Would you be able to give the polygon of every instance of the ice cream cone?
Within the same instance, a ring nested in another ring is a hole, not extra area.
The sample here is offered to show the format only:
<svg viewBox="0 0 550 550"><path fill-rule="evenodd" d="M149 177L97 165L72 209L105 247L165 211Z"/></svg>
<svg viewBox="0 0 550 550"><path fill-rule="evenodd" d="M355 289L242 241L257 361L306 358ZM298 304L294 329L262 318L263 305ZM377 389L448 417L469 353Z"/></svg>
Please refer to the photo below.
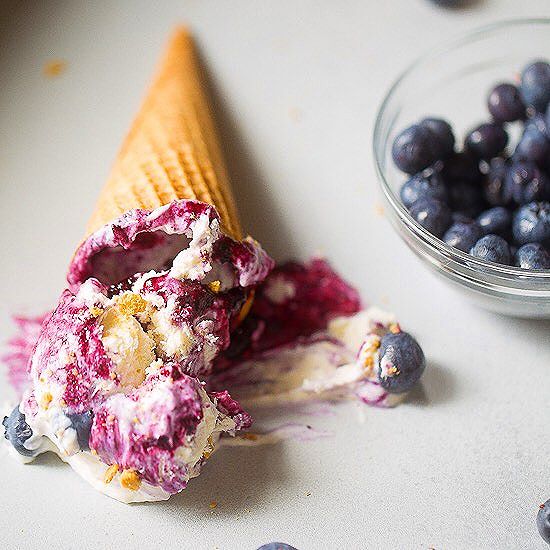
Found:
<svg viewBox="0 0 550 550"><path fill-rule="evenodd" d="M165 205L176 199L194 199L214 205L219 213L224 231L235 239L242 237L240 224L217 137L204 83L191 37L186 28L178 28L172 36L153 83L127 136L117 157L107 182L101 192L96 208L87 225L87 235L129 210L137 208L151 209Z"/></svg>

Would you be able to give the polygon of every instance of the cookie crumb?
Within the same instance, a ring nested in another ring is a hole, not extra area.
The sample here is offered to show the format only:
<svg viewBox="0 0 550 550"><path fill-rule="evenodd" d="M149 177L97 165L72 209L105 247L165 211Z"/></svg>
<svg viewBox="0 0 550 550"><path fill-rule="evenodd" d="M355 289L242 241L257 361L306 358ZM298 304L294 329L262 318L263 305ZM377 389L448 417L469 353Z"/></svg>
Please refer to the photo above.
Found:
<svg viewBox="0 0 550 550"><path fill-rule="evenodd" d="M219 293L221 288L221 282L218 280L214 280L207 285L210 290L214 293Z"/></svg>
<svg viewBox="0 0 550 550"><path fill-rule="evenodd" d="M132 491L136 491L140 488L141 484L141 480L138 473L135 470L129 469L127 470L123 470L120 477L120 483L123 487L128 489Z"/></svg>
<svg viewBox="0 0 550 550"><path fill-rule="evenodd" d="M67 66L67 62L63 60L59 59L56 59L48 61L44 64L43 73L46 77L50 78L54 78L60 76L66 70Z"/></svg>
<svg viewBox="0 0 550 550"><path fill-rule="evenodd" d="M215 509L218 505L217 501L214 500L209 503L209 508L211 509Z"/></svg>
<svg viewBox="0 0 550 550"><path fill-rule="evenodd" d="M107 468L104 475L104 483L107 484L111 483L119 469L119 465L115 463Z"/></svg>

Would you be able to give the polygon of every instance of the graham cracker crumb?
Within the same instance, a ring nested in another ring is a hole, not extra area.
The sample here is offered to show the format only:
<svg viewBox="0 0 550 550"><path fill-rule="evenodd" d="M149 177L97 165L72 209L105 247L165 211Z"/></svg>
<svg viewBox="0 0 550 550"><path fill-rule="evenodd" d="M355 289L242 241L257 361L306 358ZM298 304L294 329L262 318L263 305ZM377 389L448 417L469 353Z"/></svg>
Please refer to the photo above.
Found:
<svg viewBox="0 0 550 550"><path fill-rule="evenodd" d="M42 408L47 409L52 401L53 399L53 395L49 392L45 392L42 396L40 400L40 404Z"/></svg>
<svg viewBox="0 0 550 550"><path fill-rule="evenodd" d="M214 500L209 503L210 510L211 509L215 509L218 505L217 501Z"/></svg>
<svg viewBox="0 0 550 550"><path fill-rule="evenodd" d="M254 300L255 292L253 289L248 296L245 302L242 307L238 317L238 322L241 323L247 316L250 311L251 308Z"/></svg>
<svg viewBox="0 0 550 550"><path fill-rule="evenodd" d="M104 477L104 483L107 484L111 483L117 473L119 469L119 468L118 464L114 464L110 466L109 466L105 472Z"/></svg>
<svg viewBox="0 0 550 550"><path fill-rule="evenodd" d="M136 471L132 469L123 470L120 476L120 482L121 486L132 491L137 491L140 487L141 483L141 479Z"/></svg>
<svg viewBox="0 0 550 550"><path fill-rule="evenodd" d="M216 280L211 282L207 285L211 291L215 293L220 293L221 283L219 280Z"/></svg>
<svg viewBox="0 0 550 550"><path fill-rule="evenodd" d="M394 334L400 333L401 332L401 328L399 324L400 323L391 323L389 326L389 331Z"/></svg>
<svg viewBox="0 0 550 550"><path fill-rule="evenodd" d="M374 209L376 215L382 217L385 215L385 211L383 206L379 203L376 203Z"/></svg>
<svg viewBox="0 0 550 550"><path fill-rule="evenodd" d="M89 308L89 310L92 315L92 316L97 317L103 313L103 311L101 308L94 306L93 306Z"/></svg>
<svg viewBox="0 0 550 550"><path fill-rule="evenodd" d="M59 76L66 70L67 66L67 62L63 60L59 59L56 59L48 61L44 64L43 73L46 77L50 78L54 78Z"/></svg>
<svg viewBox="0 0 550 550"><path fill-rule="evenodd" d="M140 295L130 292L126 292L121 294L116 301L118 307L120 311L123 315L135 315L142 312L146 309L147 305L147 301L143 299Z"/></svg>
<svg viewBox="0 0 550 550"><path fill-rule="evenodd" d="M248 440L255 441L258 439L258 435L253 433L243 433L242 435L241 433L241 438Z"/></svg>

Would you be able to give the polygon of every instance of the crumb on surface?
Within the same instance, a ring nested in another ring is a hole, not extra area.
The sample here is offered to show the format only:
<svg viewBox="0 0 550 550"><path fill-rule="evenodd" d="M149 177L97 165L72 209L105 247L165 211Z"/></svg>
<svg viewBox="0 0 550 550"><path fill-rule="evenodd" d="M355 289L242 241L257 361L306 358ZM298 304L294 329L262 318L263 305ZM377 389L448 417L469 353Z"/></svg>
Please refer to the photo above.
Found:
<svg viewBox="0 0 550 550"><path fill-rule="evenodd" d="M385 215L385 211L383 205L379 204L381 203L376 203L374 207L374 210L376 215L381 217Z"/></svg>
<svg viewBox="0 0 550 550"><path fill-rule="evenodd" d="M208 285L209 289L213 292L215 293L219 293L221 287L221 283L219 280L215 280L208 283Z"/></svg>
<svg viewBox="0 0 550 550"><path fill-rule="evenodd" d="M118 464L114 464L110 466L109 466L105 472L104 477L104 483L107 484L111 483L117 473L119 469L119 468Z"/></svg>
<svg viewBox="0 0 550 550"><path fill-rule="evenodd" d="M209 508L211 509L215 509L218 505L217 501L213 500L209 503Z"/></svg>
<svg viewBox="0 0 550 550"><path fill-rule="evenodd" d="M53 78L60 76L67 68L67 61L60 59L53 59L46 62L43 67L43 73L46 77Z"/></svg>
<svg viewBox="0 0 550 550"><path fill-rule="evenodd" d="M128 470L123 470L120 476L120 483L123 487L133 491L137 491L140 487L141 483L141 480L138 473L132 469L126 469Z"/></svg>
<svg viewBox="0 0 550 550"><path fill-rule="evenodd" d="M248 440L255 441L258 439L258 435L253 433L248 432L246 433L241 434L241 438Z"/></svg>

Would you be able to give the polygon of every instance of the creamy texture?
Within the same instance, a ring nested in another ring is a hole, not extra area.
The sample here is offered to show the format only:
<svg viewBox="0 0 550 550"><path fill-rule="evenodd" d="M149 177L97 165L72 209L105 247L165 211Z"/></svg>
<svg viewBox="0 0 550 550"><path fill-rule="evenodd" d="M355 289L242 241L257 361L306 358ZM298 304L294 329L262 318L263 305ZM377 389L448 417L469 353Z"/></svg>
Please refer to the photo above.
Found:
<svg viewBox="0 0 550 550"><path fill-rule="evenodd" d="M315 259L305 265L292 262L276 267L257 242L249 238L237 243L220 232L219 217L212 206L192 201L178 201L153 211L131 211L87 238L76 253L68 272L69 289L63 293L55 310L44 322L28 362L29 385L18 407L33 435L23 442L21 460L28 461L41 452L53 451L97 489L124 503L164 499L182 490L217 447L222 436L250 427L252 418L231 395L253 407L311 400L359 399L371 405L392 406L401 398L386 393L377 381L380 338L394 327L394 317L373 307L363 311L357 291L340 278L324 260ZM263 442L273 441L296 427L282 428L259 439ZM31 347L26 345L17 360L22 364ZM238 443L249 444L258 437L238 439Z"/></svg>

